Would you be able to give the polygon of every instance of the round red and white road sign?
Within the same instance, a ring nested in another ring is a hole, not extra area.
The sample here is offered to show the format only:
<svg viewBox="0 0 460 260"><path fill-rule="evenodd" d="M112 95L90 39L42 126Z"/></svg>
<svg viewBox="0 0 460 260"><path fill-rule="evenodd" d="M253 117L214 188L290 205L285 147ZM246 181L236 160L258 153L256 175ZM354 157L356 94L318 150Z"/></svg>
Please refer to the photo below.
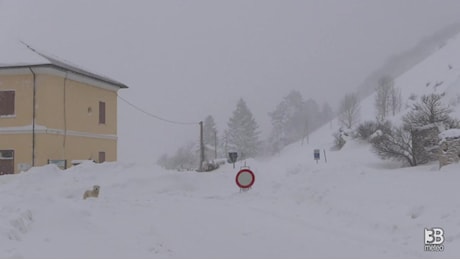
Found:
<svg viewBox="0 0 460 260"><path fill-rule="evenodd" d="M236 183L239 187L243 189L247 189L251 187L254 184L255 180L255 176L253 172L249 169L243 169L239 171L236 176Z"/></svg>

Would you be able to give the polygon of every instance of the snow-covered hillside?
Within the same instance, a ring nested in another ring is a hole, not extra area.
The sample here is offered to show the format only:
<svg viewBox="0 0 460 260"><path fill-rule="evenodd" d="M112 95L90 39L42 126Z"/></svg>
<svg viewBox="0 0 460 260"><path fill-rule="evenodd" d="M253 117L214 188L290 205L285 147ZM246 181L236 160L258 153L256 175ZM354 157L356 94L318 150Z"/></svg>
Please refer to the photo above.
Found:
<svg viewBox="0 0 460 260"><path fill-rule="evenodd" d="M445 92L444 102L449 105L454 111L453 115L460 119L460 34L449 41L436 52L399 77L395 79L395 87L401 90L402 101L403 101L401 114L395 118L398 118L406 112L412 102L410 99L412 95L417 98L423 95L434 93L440 94ZM375 104L375 94L370 96L361 102L361 120L374 120L376 115Z"/></svg>
<svg viewBox="0 0 460 260"><path fill-rule="evenodd" d="M253 189L242 193L235 184L235 176L241 165L234 169L228 164L213 172L204 173L167 171L151 164L140 165L122 163L84 164L62 171L51 165L32 169L25 173L0 177L0 257L7 258L241 258L335 258L389 258L460 258L460 164L453 164L439 169L437 163L409 168L401 168L399 163L379 160L368 144L350 140L341 151L329 151L332 144L332 134L339 126L335 120L310 135L308 144L295 143L285 148L280 154L270 158L245 161L257 175ZM436 53L396 80L396 86L401 87L406 102L412 93L419 95L436 91L446 91L446 97L459 114L458 96L460 87L460 39L454 39ZM445 231L444 252L424 252L424 228L442 227ZM362 120L375 118L373 96L361 103ZM96 184L102 186L99 198L82 199L83 192ZM313 149L321 149L321 160L317 162L313 160Z"/></svg>

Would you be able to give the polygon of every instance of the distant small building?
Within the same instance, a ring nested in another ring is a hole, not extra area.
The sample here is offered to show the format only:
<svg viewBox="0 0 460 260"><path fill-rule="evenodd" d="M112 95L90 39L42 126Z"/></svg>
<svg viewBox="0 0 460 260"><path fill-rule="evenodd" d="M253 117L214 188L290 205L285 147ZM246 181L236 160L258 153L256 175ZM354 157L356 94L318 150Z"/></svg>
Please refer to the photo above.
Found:
<svg viewBox="0 0 460 260"><path fill-rule="evenodd" d="M7 64L0 54L0 174L11 174L26 170L31 167L53 163L62 168L70 167L73 162L88 160L100 162L117 160L117 93L119 89L128 88L124 84L106 77L92 73L21 45L15 49L17 55L11 54ZM1 49L0 52L7 52L12 50Z"/></svg>

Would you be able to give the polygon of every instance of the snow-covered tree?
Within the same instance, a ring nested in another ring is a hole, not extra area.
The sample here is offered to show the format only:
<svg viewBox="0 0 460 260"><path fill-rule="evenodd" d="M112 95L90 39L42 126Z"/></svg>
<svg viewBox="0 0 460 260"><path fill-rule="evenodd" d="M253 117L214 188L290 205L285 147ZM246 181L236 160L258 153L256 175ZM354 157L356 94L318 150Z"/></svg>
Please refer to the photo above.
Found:
<svg viewBox="0 0 460 260"><path fill-rule="evenodd" d="M354 93L353 93L345 95L340 104L338 118L341 123L346 127L348 128L352 128L359 120L360 108L358 96Z"/></svg>
<svg viewBox="0 0 460 260"><path fill-rule="evenodd" d="M402 100L401 93L400 89L399 89L394 86L394 79L388 76L384 76L378 81L378 85L376 91L375 107L376 107L378 121L383 122L385 121L387 117L390 113L395 116L397 112L400 112L402 104Z"/></svg>
<svg viewBox="0 0 460 260"><path fill-rule="evenodd" d="M227 124L228 128L226 131L226 135L227 151L235 151L239 153L239 158L244 159L256 156L260 145L259 136L258 125L253 116L251 112L243 99L240 99L237 104L236 108L233 113Z"/></svg>
<svg viewBox="0 0 460 260"><path fill-rule="evenodd" d="M215 121L212 115L208 115L205 119L203 124L204 144L210 145L214 145L217 134L217 128L215 122Z"/></svg>
<svg viewBox="0 0 460 260"><path fill-rule="evenodd" d="M377 119L382 122L385 120L388 115L391 108L391 103L392 99L391 96L392 90L394 87L394 82L392 78L387 76L384 76L378 81L378 85L376 91L376 98L375 103L377 114Z"/></svg>
<svg viewBox="0 0 460 260"><path fill-rule="evenodd" d="M402 103L402 96L401 91L399 88L393 87L390 92L390 99L392 115L395 116L397 112L399 112L401 111Z"/></svg>
<svg viewBox="0 0 460 260"><path fill-rule="evenodd" d="M376 132L377 134L371 141L373 145L374 151L383 159L391 159L408 163L411 166L416 166L418 163L416 150L413 145L413 136L411 132L406 130L402 127L397 128L393 128L387 133L380 132Z"/></svg>
<svg viewBox="0 0 460 260"><path fill-rule="evenodd" d="M334 113L329 103L325 102L323 105L320 113L321 123L325 123L333 119L334 115Z"/></svg>
<svg viewBox="0 0 460 260"><path fill-rule="evenodd" d="M164 154L158 159L157 164L167 169L188 170L195 169L198 165L198 156L197 143L191 142L183 146L178 149L174 155L170 156Z"/></svg>
<svg viewBox="0 0 460 260"><path fill-rule="evenodd" d="M422 127L431 124L440 124L446 128L450 128L454 121L450 116L451 111L452 111L449 107L442 104L442 95L438 94L432 94L428 95L423 95L420 100L420 102L413 104L412 109L408 114L403 117L403 120L407 128L411 128Z"/></svg>
<svg viewBox="0 0 460 260"><path fill-rule="evenodd" d="M219 156L224 157L228 157L228 151L229 153L228 144L228 130L224 130L222 135L220 139L221 141L219 145L219 149L218 150L220 151Z"/></svg>
<svg viewBox="0 0 460 260"><path fill-rule="evenodd" d="M320 109L318 104L314 99L310 98L305 101L304 109L309 123L309 129L313 130L319 127L323 122L321 118Z"/></svg>
<svg viewBox="0 0 460 260"><path fill-rule="evenodd" d="M455 127L459 125L458 121L450 117L451 110L441 103L442 95L437 94L423 95L419 102L415 103L412 108L403 118L403 126L398 128L392 128L390 133L383 133L372 139L373 146L378 155L385 159L389 158L397 160L406 161L409 165L414 166L426 163L433 160L437 157L437 152L439 141L439 131L438 127L447 128Z"/></svg>
<svg viewBox="0 0 460 260"><path fill-rule="evenodd" d="M325 122L333 117L332 110L327 104L324 108L324 113L320 110L316 101L310 98L305 101L299 91L293 90L286 96L282 100L276 107L275 110L269 113L273 127L268 142L270 145L272 152L277 152L284 147L294 142L308 138L309 133L316 129Z"/></svg>
<svg viewBox="0 0 460 260"><path fill-rule="evenodd" d="M270 139L274 150L277 151L286 145L298 140L304 135L307 118L305 103L300 92L298 91L291 91L277 106L275 110L269 113L273 127Z"/></svg>

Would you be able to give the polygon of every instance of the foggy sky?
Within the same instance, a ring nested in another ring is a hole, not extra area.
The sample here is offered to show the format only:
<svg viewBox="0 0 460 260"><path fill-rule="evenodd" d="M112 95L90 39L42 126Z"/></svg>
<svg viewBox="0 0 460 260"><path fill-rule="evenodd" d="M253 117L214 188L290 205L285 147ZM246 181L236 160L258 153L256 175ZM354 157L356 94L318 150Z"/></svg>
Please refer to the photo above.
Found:
<svg viewBox="0 0 460 260"><path fill-rule="evenodd" d="M460 22L460 0L384 0L378 1L366 0L268 1L151 1L78 0L74 1L10 1L0 0L0 32L2 36L25 41L38 49L97 73L105 75L127 84L131 88L118 92L121 96L150 112L172 120L198 122L210 114L215 117L220 133L222 133L238 99L243 96L266 137L270 128L268 115L290 90L298 89L306 99L313 98L321 104L326 100L335 108L345 93L352 91L371 73L385 62L390 56L407 50L416 45L419 40L450 24ZM154 161L164 152L170 153L185 142L198 139L198 127L172 125L147 117L119 101L119 159L123 161L134 160Z"/></svg>

